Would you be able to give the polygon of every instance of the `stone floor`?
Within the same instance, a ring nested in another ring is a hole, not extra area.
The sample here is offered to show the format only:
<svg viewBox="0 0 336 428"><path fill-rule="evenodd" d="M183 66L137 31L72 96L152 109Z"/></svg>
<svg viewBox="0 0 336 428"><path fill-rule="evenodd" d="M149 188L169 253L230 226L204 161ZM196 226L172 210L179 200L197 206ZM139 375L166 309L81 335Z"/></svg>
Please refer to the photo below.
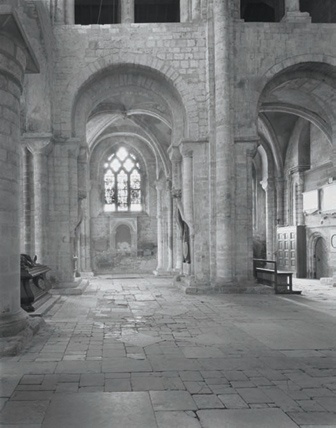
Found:
<svg viewBox="0 0 336 428"><path fill-rule="evenodd" d="M35 336L31 345L16 357L6 357L1 360L0 428L215 428L291 428L336 427L336 295L332 289L329 293L311 292L317 284L301 283L296 286L308 291L303 296L237 295L196 296L186 295L172 286L170 279L153 277L112 277L107 275L93 279L83 295L62 297L45 316L47 326Z"/></svg>

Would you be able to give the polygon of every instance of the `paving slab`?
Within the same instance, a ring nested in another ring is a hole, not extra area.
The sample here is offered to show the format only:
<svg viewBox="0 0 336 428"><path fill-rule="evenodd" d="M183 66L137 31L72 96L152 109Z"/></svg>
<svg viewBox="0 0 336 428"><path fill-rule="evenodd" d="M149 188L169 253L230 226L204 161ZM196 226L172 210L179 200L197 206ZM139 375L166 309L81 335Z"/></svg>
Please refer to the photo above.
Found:
<svg viewBox="0 0 336 428"><path fill-rule="evenodd" d="M138 360L130 358L124 357L117 358L113 357L114 358L107 358L102 360L102 370L105 374L105 372L151 372L152 370L151 364L146 360Z"/></svg>
<svg viewBox="0 0 336 428"><path fill-rule="evenodd" d="M155 412L158 428L174 428L172 427L181 428L202 428L196 416L189 415L185 412L179 412L171 411L167 412L161 411Z"/></svg>
<svg viewBox="0 0 336 428"><path fill-rule="evenodd" d="M216 395L204 394L194 394L192 397L193 399L197 405L198 409L209 409L224 408L224 406L222 402L218 399Z"/></svg>
<svg viewBox="0 0 336 428"><path fill-rule="evenodd" d="M298 426L283 412L279 409L255 409L237 410L226 409L222 410L201 410L197 412L202 428L240 428L244 427L253 428L297 428Z"/></svg>
<svg viewBox="0 0 336 428"><path fill-rule="evenodd" d="M49 401L8 401L5 406L0 416L0 424L22 424L25 426L31 424L41 424L45 415L47 409L49 405Z"/></svg>
<svg viewBox="0 0 336 428"><path fill-rule="evenodd" d="M81 428L91 428L95 427L104 428L118 427L127 428L157 428L155 417L148 393L144 392L91 392L93 393L70 394L58 395L53 398L49 407L41 428L58 428L62 427Z"/></svg>
<svg viewBox="0 0 336 428"><path fill-rule="evenodd" d="M21 378L21 376L3 376L3 374L1 374L0 385L0 397L10 397L19 383Z"/></svg>
<svg viewBox="0 0 336 428"><path fill-rule="evenodd" d="M197 406L192 398L191 394L186 391L151 391L150 396L152 401L153 407L155 411L168 410L197 410Z"/></svg>
<svg viewBox="0 0 336 428"><path fill-rule="evenodd" d="M287 412L288 416L301 426L302 425L336 425L336 413L322 412Z"/></svg>

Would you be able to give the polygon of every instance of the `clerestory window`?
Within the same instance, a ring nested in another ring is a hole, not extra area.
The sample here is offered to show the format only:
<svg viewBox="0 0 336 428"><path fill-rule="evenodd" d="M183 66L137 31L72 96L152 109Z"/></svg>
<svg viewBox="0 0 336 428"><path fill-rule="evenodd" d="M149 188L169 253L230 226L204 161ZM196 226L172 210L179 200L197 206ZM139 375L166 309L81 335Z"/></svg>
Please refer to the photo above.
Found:
<svg viewBox="0 0 336 428"><path fill-rule="evenodd" d="M141 187L142 181L140 164L137 158L133 153L122 146L115 152L108 157L104 165L104 179L105 201L105 211L114 212L125 212L129 211L138 212L142 210L142 191Z"/></svg>
<svg viewBox="0 0 336 428"><path fill-rule="evenodd" d="M180 22L180 0L134 0L135 23L149 23Z"/></svg>
<svg viewBox="0 0 336 428"><path fill-rule="evenodd" d="M246 22L280 22L284 14L284 0L241 0L241 18Z"/></svg>
<svg viewBox="0 0 336 428"><path fill-rule="evenodd" d="M113 24L120 23L120 0L75 0L75 24L83 25L98 24Z"/></svg>

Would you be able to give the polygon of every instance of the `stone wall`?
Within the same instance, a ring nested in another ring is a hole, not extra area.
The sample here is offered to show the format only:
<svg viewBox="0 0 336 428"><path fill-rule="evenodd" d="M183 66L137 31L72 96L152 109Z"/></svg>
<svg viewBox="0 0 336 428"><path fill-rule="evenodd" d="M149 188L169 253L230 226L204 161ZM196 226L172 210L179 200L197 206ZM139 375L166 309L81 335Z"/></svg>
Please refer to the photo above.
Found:
<svg viewBox="0 0 336 428"><path fill-rule="evenodd" d="M161 74L175 86L187 111L189 126L188 132L193 136L206 136L208 132L206 107L206 62L206 38L204 25L178 24L138 24L122 25L108 26L55 26L55 35L57 42L57 52L55 74L55 83L53 96L55 112L55 119L54 126L55 132L65 135L70 134L72 130L71 117L72 108L75 97L81 85L85 83L91 76L100 71L119 64L135 64L155 70Z"/></svg>

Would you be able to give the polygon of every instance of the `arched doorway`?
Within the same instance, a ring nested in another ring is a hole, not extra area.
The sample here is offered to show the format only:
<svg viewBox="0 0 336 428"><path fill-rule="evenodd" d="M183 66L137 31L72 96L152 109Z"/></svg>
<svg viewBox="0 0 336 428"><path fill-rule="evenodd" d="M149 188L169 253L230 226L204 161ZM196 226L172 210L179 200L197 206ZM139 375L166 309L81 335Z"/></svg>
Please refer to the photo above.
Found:
<svg viewBox="0 0 336 428"><path fill-rule="evenodd" d="M328 251L326 242L324 238L320 237L316 240L314 251L314 260L315 264L314 275L316 279L319 279L323 277L327 277L328 275Z"/></svg>

